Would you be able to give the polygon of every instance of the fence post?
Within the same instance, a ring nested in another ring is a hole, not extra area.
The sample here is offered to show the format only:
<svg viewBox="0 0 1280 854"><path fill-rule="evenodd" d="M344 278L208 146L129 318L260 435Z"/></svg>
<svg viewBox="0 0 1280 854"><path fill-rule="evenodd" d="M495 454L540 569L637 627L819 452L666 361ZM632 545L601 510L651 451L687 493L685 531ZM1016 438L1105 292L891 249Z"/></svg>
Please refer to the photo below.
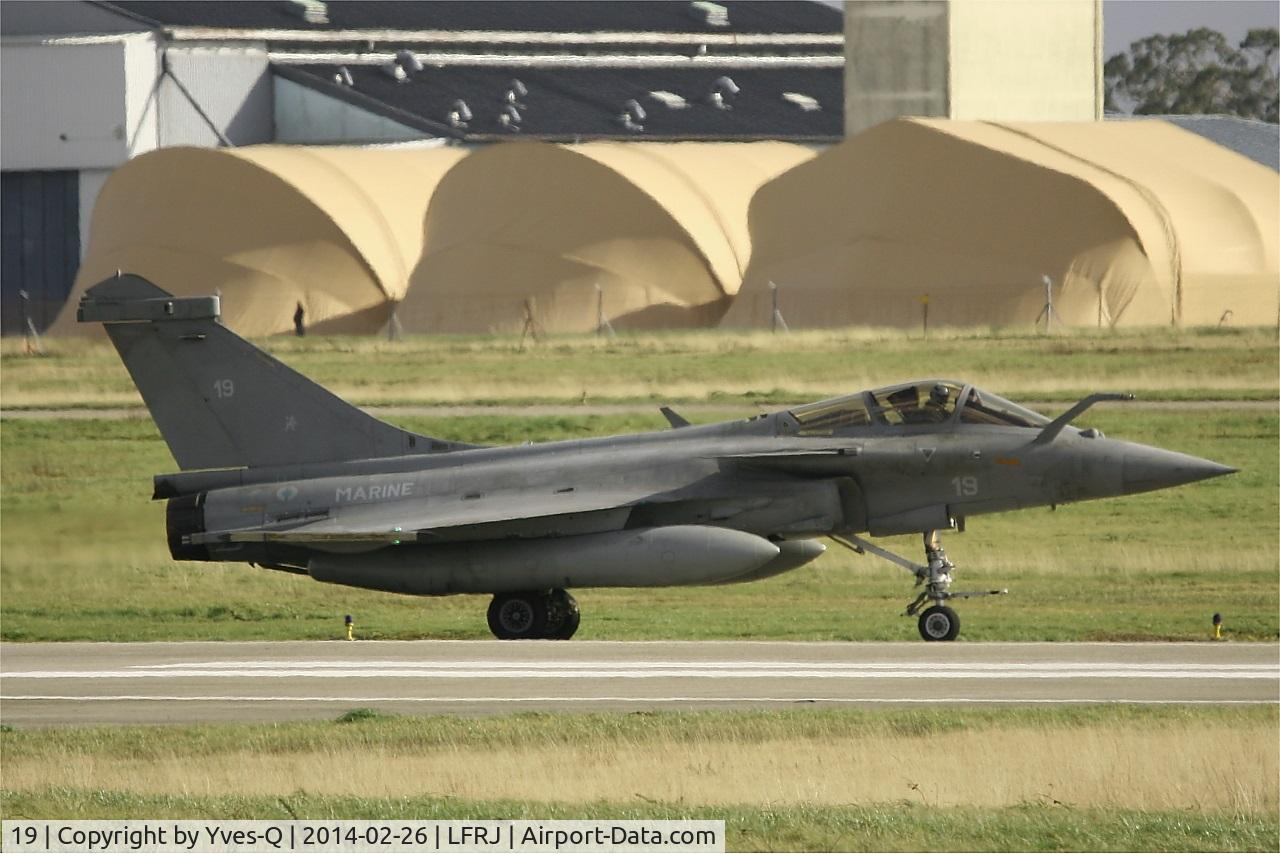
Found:
<svg viewBox="0 0 1280 854"><path fill-rule="evenodd" d="M785 332L789 332L789 328L785 320L780 311L779 304L779 297L777 284L770 280L769 285L771 296L771 333L776 334L779 327Z"/></svg>

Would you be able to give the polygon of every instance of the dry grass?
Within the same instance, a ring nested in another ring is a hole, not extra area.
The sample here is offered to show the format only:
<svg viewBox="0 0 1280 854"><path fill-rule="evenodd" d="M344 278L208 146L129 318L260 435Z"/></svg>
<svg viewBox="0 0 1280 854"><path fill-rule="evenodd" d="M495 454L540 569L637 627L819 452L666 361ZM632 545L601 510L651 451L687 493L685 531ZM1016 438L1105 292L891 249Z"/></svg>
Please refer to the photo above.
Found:
<svg viewBox="0 0 1280 854"><path fill-rule="evenodd" d="M824 738L773 738L761 741L730 740L617 742L589 739L571 744L492 747L461 745L425 746L400 751L374 746L282 753L235 751L199 757L177 755L143 759L123 759L69 751L7 758L3 781L10 792L56 787L191 796L310 794L379 797L437 796L570 803L646 800L697 805L767 804L860 805L909 800L933 806L997 807L1030 804L1273 815L1280 809L1280 748L1273 723L1234 724L1192 721L1152 727L1126 723L1104 723L1082 728L1020 727L966 730L945 734Z"/></svg>
<svg viewBox="0 0 1280 854"><path fill-rule="evenodd" d="M843 370L835 378L830 374L803 380L790 372L764 373L743 382L722 378L705 381L638 380L626 377L591 377L587 379L543 380L532 386L523 378L459 383L436 380L413 389L398 387L381 388L337 382L329 389L342 398L371 407L419 401L449 405L462 405L482 401L523 401L529 399L553 401L698 401L760 397L794 403L821 399L853 390L874 388L895 380L907 380L935 374L918 369L886 374L883 370ZM1234 393L1254 393L1266 383L1250 373L1211 379L1201 376L1174 376L1155 370L1128 372L1115 387L1142 397L1144 392L1162 398L1174 392L1208 392L1229 397ZM1040 395L1050 399L1076 395L1085 389L1102 388L1097 379L1081 372L1031 377L1020 371L986 372L977 382L984 388L1017 391L1017 396ZM139 404L140 396L104 396L83 402L71 398L40 400L41 405L56 408L71 405L126 406ZM959 373L942 369L947 377ZM957 378L973 380L967 375Z"/></svg>
<svg viewBox="0 0 1280 854"><path fill-rule="evenodd" d="M271 338L258 344L344 397L363 404L416 402L449 403L604 400L698 401L735 399L806 400L912 377L941 375L963 377L998 392L1061 397L1106 387L1157 396L1212 394L1216 396L1273 396L1276 388L1276 330L1267 328L1220 330L1072 330L1047 338L1028 330L951 329L932 332L926 341L915 330L855 329L799 331L788 335L720 330L635 334L613 339L558 335L523 349L511 336L468 337L413 336L397 343L377 338ZM48 358L23 358L19 341L0 342L0 387L5 407L137 406L141 402L111 347L101 339L61 338L49 342Z"/></svg>
<svg viewBox="0 0 1280 854"><path fill-rule="evenodd" d="M837 378L829 374L802 381L793 373L762 374L745 381L725 379L674 381L595 376L588 378L541 379L531 384L526 376L457 382L439 378L417 386L356 383L339 380L325 385L340 398L366 406L409 404L467 405L480 401L505 402L542 401L704 401L765 396L791 403L820 399L849 390L871 388L896 380L904 380L926 375L921 371L887 374L880 370L842 370ZM91 408L138 408L138 417L143 417L141 396L133 388L107 389L103 388L49 389L25 385L4 390L3 406L13 408L40 409ZM1254 374L1238 374L1212 378L1201 376L1170 376L1157 369L1128 372L1119 383L1106 384L1142 396L1144 392L1162 397L1174 392L1204 392L1211 388L1216 394L1253 393L1266 384ZM1041 395L1050 399L1075 395L1085 389L1102 386L1097 379L1074 373L1031 377L1021 372L986 372L978 381L985 389L1016 390L1020 396Z"/></svg>

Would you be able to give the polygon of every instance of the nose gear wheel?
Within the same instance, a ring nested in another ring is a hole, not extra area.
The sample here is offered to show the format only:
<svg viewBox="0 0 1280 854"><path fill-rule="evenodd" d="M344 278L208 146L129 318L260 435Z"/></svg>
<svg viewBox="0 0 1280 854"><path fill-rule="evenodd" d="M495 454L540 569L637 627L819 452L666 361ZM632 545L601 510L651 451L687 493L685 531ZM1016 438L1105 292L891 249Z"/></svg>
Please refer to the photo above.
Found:
<svg viewBox="0 0 1280 854"><path fill-rule="evenodd" d="M950 641L955 639L959 633L960 625L958 614L948 606L940 605L935 605L928 608L919 616L918 623L919 632L925 641Z"/></svg>
<svg viewBox="0 0 1280 854"><path fill-rule="evenodd" d="M891 562L912 573L916 579L916 585L925 587L903 612L903 616L918 616L917 624L920 635L926 641L952 641L958 636L960 625L958 614L945 603L949 600L1008 594L1008 589L956 592L950 590L954 565L947 557L940 545L928 545L926 549L927 565L921 565L875 545L855 535L838 534L830 536L834 541L859 554L871 554Z"/></svg>

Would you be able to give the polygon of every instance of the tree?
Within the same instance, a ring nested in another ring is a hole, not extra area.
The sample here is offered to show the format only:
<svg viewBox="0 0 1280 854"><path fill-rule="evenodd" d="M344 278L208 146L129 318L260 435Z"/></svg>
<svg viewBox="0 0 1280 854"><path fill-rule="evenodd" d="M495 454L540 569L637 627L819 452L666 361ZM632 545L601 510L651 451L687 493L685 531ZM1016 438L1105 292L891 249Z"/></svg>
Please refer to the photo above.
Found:
<svg viewBox="0 0 1280 854"><path fill-rule="evenodd" d="M1126 52L1112 56L1104 66L1107 110L1143 114L1224 114L1280 123L1280 92L1277 75L1277 61L1280 57L1280 32L1275 28L1251 29L1238 46L1232 46L1222 34L1204 27L1183 34L1154 35L1132 43Z"/></svg>

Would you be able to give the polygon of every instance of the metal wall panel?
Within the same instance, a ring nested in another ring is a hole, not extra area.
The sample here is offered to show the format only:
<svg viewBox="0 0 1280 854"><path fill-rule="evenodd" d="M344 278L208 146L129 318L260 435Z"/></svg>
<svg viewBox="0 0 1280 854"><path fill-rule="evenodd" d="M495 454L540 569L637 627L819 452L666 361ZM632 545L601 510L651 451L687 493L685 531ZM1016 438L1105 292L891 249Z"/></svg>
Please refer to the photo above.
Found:
<svg viewBox="0 0 1280 854"><path fill-rule="evenodd" d="M110 177L112 170L82 170L79 174L79 233L80 243L78 249L80 260L84 258L91 239L91 228L92 214L98 197L106 181Z"/></svg>
<svg viewBox="0 0 1280 854"><path fill-rule="evenodd" d="M933 117L948 115L948 17L950 6L947 0L866 0L845 5L845 68L844 117L846 138L886 120L905 115Z"/></svg>
<svg viewBox="0 0 1280 854"><path fill-rule="evenodd" d="M862 0L845 4L845 133L847 137L899 115L975 120L1040 121L1088 121L1101 118L1101 0Z"/></svg>
<svg viewBox="0 0 1280 854"><path fill-rule="evenodd" d="M951 3L950 118L965 120L1012 121L1092 121L1102 119L1102 91L1096 84L1101 78L1101 11L1097 0L965 0Z"/></svg>
<svg viewBox="0 0 1280 854"><path fill-rule="evenodd" d="M279 143L302 144L356 143L396 142L431 138L429 134L375 114L273 74L276 138Z"/></svg>
<svg viewBox="0 0 1280 854"><path fill-rule="evenodd" d="M144 38L126 37L124 44L124 60L126 85L122 93L125 105L127 134L127 157L131 158L159 147L159 108L157 94L161 69L160 54L155 39L149 36Z"/></svg>
<svg viewBox="0 0 1280 854"><path fill-rule="evenodd" d="M4 334L22 334L24 327L19 291L26 290L30 297L31 317L39 331L51 324L70 292L80 260L78 172L70 171L41 171L15 172L5 171L0 176L0 321Z"/></svg>
<svg viewBox="0 0 1280 854"><path fill-rule="evenodd" d="M3 169L26 171L114 167L128 159L124 43L117 40L97 43L68 45L25 44L6 42L0 54L0 147Z"/></svg>
<svg viewBox="0 0 1280 854"><path fill-rule="evenodd" d="M23 248L22 198L19 173L0 173L0 326L6 335L11 329L19 329L21 323L17 291L22 288Z"/></svg>
<svg viewBox="0 0 1280 854"><path fill-rule="evenodd" d="M169 69L222 134L234 145L271 142L274 134L273 110L268 58L264 46L252 48L200 47L170 47L166 51ZM166 79L160 89L160 144L164 146L185 145L212 147L219 145L218 137L173 80Z"/></svg>

